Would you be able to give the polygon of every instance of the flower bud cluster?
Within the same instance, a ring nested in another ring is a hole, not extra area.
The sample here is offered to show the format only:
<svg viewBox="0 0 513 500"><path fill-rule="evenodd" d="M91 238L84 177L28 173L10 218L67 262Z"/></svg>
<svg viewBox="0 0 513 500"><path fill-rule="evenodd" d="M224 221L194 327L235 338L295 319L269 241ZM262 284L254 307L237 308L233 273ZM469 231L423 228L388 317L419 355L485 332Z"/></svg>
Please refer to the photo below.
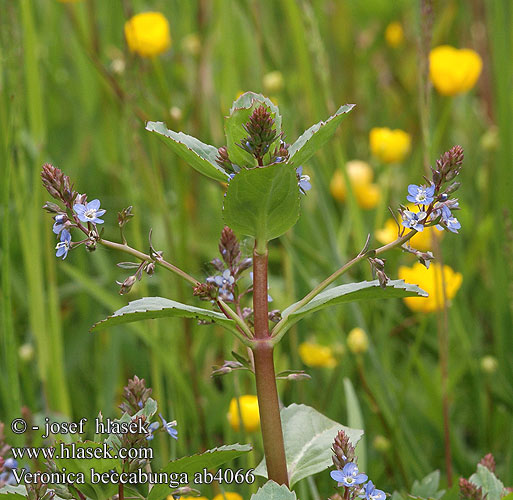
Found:
<svg viewBox="0 0 513 500"><path fill-rule="evenodd" d="M218 248L222 259L214 258L211 262L212 266L220 273L207 277L206 282L195 287L194 294L206 300L214 300L218 297L229 302L234 302L237 284L243 272L251 267L252 263L252 258L247 258L243 259L239 243L233 231L227 225L222 230Z"/></svg>
<svg viewBox="0 0 513 500"><path fill-rule="evenodd" d="M152 392L152 388L147 388L144 379L140 379L136 374L133 379L129 379L127 384L123 390L123 402L119 405L119 409L124 413L126 413L131 416L135 415L146 403Z"/></svg>
<svg viewBox="0 0 513 500"><path fill-rule="evenodd" d="M344 487L344 493L343 498L347 500L353 500L359 497L368 500L385 500L386 495L382 490L378 490L370 479L367 483L368 477L366 474L360 473L357 464L357 459L355 453L355 449L345 432L341 429L335 438L332 449L334 453L333 460L336 470L330 472L331 477L336 481L339 488Z"/></svg>
<svg viewBox="0 0 513 500"><path fill-rule="evenodd" d="M243 139L239 145L243 149L255 157L258 161L259 165L262 165L262 158L269 150L271 146L280 136L274 127L275 121L266 107L260 104L251 114L247 123L243 125L245 131L249 135Z"/></svg>

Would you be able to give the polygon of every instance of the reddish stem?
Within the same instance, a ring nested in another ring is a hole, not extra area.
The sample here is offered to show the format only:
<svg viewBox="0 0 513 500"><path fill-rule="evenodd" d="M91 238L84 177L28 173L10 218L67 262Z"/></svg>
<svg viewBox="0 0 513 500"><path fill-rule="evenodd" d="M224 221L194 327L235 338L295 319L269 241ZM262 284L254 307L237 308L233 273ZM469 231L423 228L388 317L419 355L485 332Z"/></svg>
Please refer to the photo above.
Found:
<svg viewBox="0 0 513 500"><path fill-rule="evenodd" d="M269 331L267 277L267 254L258 254L256 242L253 254L253 297L255 342L253 347L256 384L262 434L268 477L278 483L288 485L288 477L284 443L280 414L279 402L273 358L273 345Z"/></svg>

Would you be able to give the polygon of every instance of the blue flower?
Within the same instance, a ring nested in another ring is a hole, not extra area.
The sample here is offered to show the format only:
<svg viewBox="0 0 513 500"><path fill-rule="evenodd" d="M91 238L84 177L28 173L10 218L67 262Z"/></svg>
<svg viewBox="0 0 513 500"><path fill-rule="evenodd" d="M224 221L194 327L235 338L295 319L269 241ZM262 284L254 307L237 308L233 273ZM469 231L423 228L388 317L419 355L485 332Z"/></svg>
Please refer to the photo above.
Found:
<svg viewBox="0 0 513 500"><path fill-rule="evenodd" d="M55 249L57 250L56 257L62 257L62 261L65 259L71 246L71 235L68 230L62 229L60 237L60 242L56 245Z"/></svg>
<svg viewBox="0 0 513 500"><path fill-rule="evenodd" d="M461 225L457 218L453 215L450 209L444 204L437 213L436 217L441 216L441 221L446 225L447 229L454 233L458 233L458 229L460 229ZM442 230L445 228L439 224L435 226L437 229Z"/></svg>
<svg viewBox="0 0 513 500"><path fill-rule="evenodd" d="M234 299L233 293L231 289L235 282L235 278L231 274L231 270L227 269L223 271L222 275L211 276L206 279L207 283L212 283L216 285L219 289L219 293L223 299L230 300Z"/></svg>
<svg viewBox="0 0 513 500"><path fill-rule="evenodd" d="M18 467L18 465L17 461L13 458L7 458L4 463L4 467L7 469L14 469Z"/></svg>
<svg viewBox="0 0 513 500"><path fill-rule="evenodd" d="M417 205L428 205L432 203L434 198L435 189L435 185L431 184L429 187L423 186L418 186L413 184L408 186L408 193L407 200Z"/></svg>
<svg viewBox="0 0 513 500"><path fill-rule="evenodd" d="M365 482L368 478L367 474L360 473L356 464L351 462L345 465L342 470L336 470L330 472L330 476L341 485L348 487L353 487L361 484Z"/></svg>
<svg viewBox="0 0 513 500"><path fill-rule="evenodd" d="M364 492L362 495L358 495L362 498L364 498L367 500L384 500L386 499L386 495L384 491L375 488L372 481L369 481L364 487Z"/></svg>
<svg viewBox="0 0 513 500"><path fill-rule="evenodd" d="M95 199L85 205L79 203L74 205L73 209L78 216L78 217L82 222L88 223L101 224L105 222L101 219L98 218L106 212L106 210L100 209L100 201L97 199Z"/></svg>
<svg viewBox="0 0 513 500"><path fill-rule="evenodd" d="M58 235L64 228L64 224L68 219L66 214L59 214L54 217L55 222L52 229L53 232Z"/></svg>
<svg viewBox="0 0 513 500"><path fill-rule="evenodd" d="M419 232L422 232L424 228L423 222L427 214L423 211L416 213L406 210L404 210L403 214L403 218L402 225L407 228L414 229Z"/></svg>
<svg viewBox="0 0 513 500"><path fill-rule="evenodd" d="M148 428L148 433L146 437L147 440L153 440L154 438L154 433L159 427L160 423L158 421L154 421L156 422L151 423Z"/></svg>
<svg viewBox="0 0 513 500"><path fill-rule="evenodd" d="M159 414L160 417L163 423L163 427L173 439L178 439L178 431L174 428L177 424L177 422L176 421L168 422L163 418L161 414Z"/></svg>
<svg viewBox="0 0 513 500"><path fill-rule="evenodd" d="M298 180L298 185L302 193L304 194L312 188L310 181L310 177L308 175L304 175L302 174L303 168L304 167L300 166L296 169L296 173Z"/></svg>

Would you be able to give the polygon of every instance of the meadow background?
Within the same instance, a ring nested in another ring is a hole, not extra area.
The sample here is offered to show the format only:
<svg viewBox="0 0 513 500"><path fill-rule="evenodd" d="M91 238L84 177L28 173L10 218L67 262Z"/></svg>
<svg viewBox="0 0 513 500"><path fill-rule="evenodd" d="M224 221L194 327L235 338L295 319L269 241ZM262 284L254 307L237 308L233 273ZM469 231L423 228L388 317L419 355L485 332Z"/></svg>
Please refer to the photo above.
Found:
<svg viewBox="0 0 513 500"><path fill-rule="evenodd" d="M164 251L164 257L201 280L209 275L208 262L217 255L217 240L223 226L221 210L224 188L192 170L143 127L146 120L159 120L215 146L223 145L223 117L240 91L264 92L278 102L289 143L306 128L333 113L343 103L357 103L333 140L304 167L314 187L302 201L302 215L297 225L270 247L270 282L273 307L283 309L360 250L368 233L381 229L389 216L386 207L404 203L408 183L420 183L424 168L419 98L419 38L421 20L418 2L378 0L356 1L296 0L100 1L1 1L0 32L1 285L2 318L1 335L0 420L8 422L25 406L36 415L59 415L66 418L117 416L122 386L135 374L146 379L168 420L177 419L180 438L176 443L163 434L155 442L160 461L231 442L253 442L257 451L240 466L251 467L261 459L260 435L231 429L226 417L232 396L255 393L253 379L246 371L212 380L210 371L242 347L215 326L197 326L193 321L161 320L90 334L91 325L135 298L151 294L190 302L192 291L163 269L137 285L128 296L120 296L115 281L127 276L114 263L128 259L102 247L92 254L75 249L64 262L56 259L51 217L40 209L48 197L40 182L40 165L49 161L73 178L77 190L101 200L105 215L105 237L118 240L117 212L131 204L136 215L127 228L128 240L137 248L146 249L150 227L155 247ZM513 189L511 172L513 155L513 7L508 0L434 1L433 44L473 48L483 57L483 72L472 91L451 98L432 91L429 127L432 140L428 151L430 163L456 143L466 150L459 191L461 234L446 234L440 244L443 261L464 278L448 310L447 330L438 330L444 314L413 312L400 300L357 303L319 313L298 325L280 346L277 369L307 369L312 381L278 382L283 404L307 403L338 422L348 422L343 378L351 379L360 404L366 436L367 473L384 491L407 488L437 467L445 475L439 341L446 333L449 344L448 394L454 477L470 475L483 454L494 452L498 475L506 485L513 485L513 264ZM170 24L172 48L155 59L143 58L129 52L122 31L127 18L147 9L164 13ZM344 203L330 194L330 180L353 158L371 163L382 201L374 209L364 209L350 190ZM370 154L369 131L374 127L400 128L412 135L412 151L400 164L384 165ZM336 367L307 367L300 358L297 347L307 339L332 348ZM300 499L325 498L334 491L328 473L297 486ZM366 330L369 350L357 356L346 347L347 334L356 326ZM387 275L396 279L400 265L412 266L415 257L398 251L387 256ZM385 31L390 22L400 22L405 38L397 47L386 42ZM284 85L264 86L264 74L280 71ZM346 276L353 281L372 278L365 264ZM21 445L22 439L9 435L10 443ZM237 489L249 499L250 486ZM250 253L251 241L242 245Z"/></svg>

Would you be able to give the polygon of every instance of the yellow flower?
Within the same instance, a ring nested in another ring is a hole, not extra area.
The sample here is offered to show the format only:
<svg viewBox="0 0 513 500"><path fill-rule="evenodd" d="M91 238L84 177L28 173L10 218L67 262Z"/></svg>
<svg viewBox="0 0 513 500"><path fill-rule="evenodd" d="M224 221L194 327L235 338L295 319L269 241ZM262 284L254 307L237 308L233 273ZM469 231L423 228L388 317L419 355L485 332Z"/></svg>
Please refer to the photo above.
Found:
<svg viewBox="0 0 513 500"><path fill-rule="evenodd" d="M401 23L397 21L393 21L386 27L385 34L385 39L388 45L393 48L397 48L403 43L404 39L404 32Z"/></svg>
<svg viewBox="0 0 513 500"><path fill-rule="evenodd" d="M329 346L325 346L311 342L304 342L300 344L298 349L300 357L304 364L310 367L327 367L331 368L336 366L337 362L333 354L333 350Z"/></svg>
<svg viewBox="0 0 513 500"><path fill-rule="evenodd" d="M158 12L144 12L134 16L125 23L124 30L127 43L130 50L144 57L152 57L160 54L166 51L171 45L171 40L169 24L164 15Z"/></svg>
<svg viewBox="0 0 513 500"><path fill-rule="evenodd" d="M264 89L267 94L273 94L278 93L283 89L284 81L283 76L281 72L276 70L268 73L263 76L263 85Z"/></svg>
<svg viewBox="0 0 513 500"><path fill-rule="evenodd" d="M379 186L372 183L373 177L373 172L371 167L365 162L358 160L347 161L346 167L353 191L359 206L365 209L372 209L378 204L380 197L380 193ZM333 197L343 203L346 199L347 191L343 174L340 170L336 170L330 183L330 190Z"/></svg>
<svg viewBox="0 0 513 500"><path fill-rule="evenodd" d="M369 344L368 338L366 332L362 328L356 327L351 330L348 335L347 340L347 344L349 349L353 354L357 354L364 353L368 350Z"/></svg>
<svg viewBox="0 0 513 500"><path fill-rule="evenodd" d="M431 312L439 310L443 308L442 269L440 263L432 263L428 270L421 263L416 263L411 267L400 266L398 274L400 278L409 283L417 284L422 289L428 293L429 297L407 297L403 299L408 307L413 311L418 312ZM445 279L445 285L446 297L449 302L452 299L460 288L462 281L462 275L446 265L443 268L443 275Z"/></svg>
<svg viewBox="0 0 513 500"><path fill-rule="evenodd" d="M223 494L219 494L214 497L213 500L243 500L242 496L237 493L229 492L225 492L223 497Z"/></svg>
<svg viewBox="0 0 513 500"><path fill-rule="evenodd" d="M396 163L400 162L409 154L411 147L411 136L403 130L398 129L392 130L386 127L382 128L372 128L369 135L371 153L384 163Z"/></svg>
<svg viewBox="0 0 513 500"><path fill-rule="evenodd" d="M244 395L239 398L240 409L245 430L248 432L252 432L259 429L260 419L257 396L251 395ZM228 417L229 422L231 426L235 431L239 431L239 413L236 398L233 398L230 403Z"/></svg>
<svg viewBox="0 0 513 500"><path fill-rule="evenodd" d="M437 91L442 95L451 96L469 91L475 84L482 70L482 60L478 53L470 49L459 49L446 45L442 45L431 50L430 55L430 78Z"/></svg>
<svg viewBox="0 0 513 500"><path fill-rule="evenodd" d="M444 233L443 231L439 231L434 227L427 227L421 232L419 232L409 240L412 247L421 251L427 251L433 249L432 238L433 236L439 240L443 237ZM393 219L388 219L385 223L384 227L376 231L376 237L378 241L384 244L392 243L398 236L398 230L397 225ZM414 205L407 205L408 210L413 210Z"/></svg>

